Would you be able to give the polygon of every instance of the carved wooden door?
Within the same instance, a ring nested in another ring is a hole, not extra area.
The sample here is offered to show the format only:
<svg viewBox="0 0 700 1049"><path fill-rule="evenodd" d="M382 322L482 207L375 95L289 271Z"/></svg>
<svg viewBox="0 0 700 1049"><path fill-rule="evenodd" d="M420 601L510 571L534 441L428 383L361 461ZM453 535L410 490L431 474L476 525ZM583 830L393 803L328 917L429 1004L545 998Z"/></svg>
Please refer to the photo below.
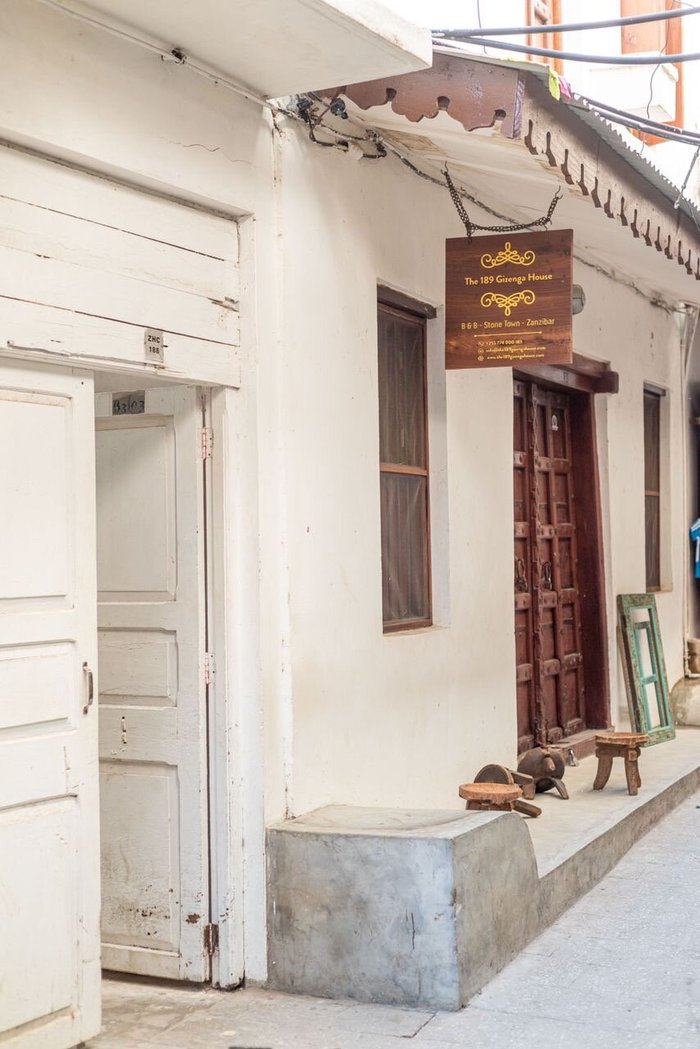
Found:
<svg viewBox="0 0 700 1049"><path fill-rule="evenodd" d="M570 395L517 380L514 385L514 463L515 621L518 728L518 751L558 741L585 728L585 709L576 533L575 466L571 435Z"/></svg>

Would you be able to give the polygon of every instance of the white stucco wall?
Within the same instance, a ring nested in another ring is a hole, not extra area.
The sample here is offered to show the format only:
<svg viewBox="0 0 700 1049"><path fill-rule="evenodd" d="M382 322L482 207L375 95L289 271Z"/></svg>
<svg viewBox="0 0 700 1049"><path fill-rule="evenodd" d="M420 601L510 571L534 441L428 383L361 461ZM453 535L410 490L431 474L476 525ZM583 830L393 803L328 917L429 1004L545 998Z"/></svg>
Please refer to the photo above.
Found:
<svg viewBox="0 0 700 1049"><path fill-rule="evenodd" d="M355 164L340 154L310 149L295 129L287 129L283 151L284 257L286 434L282 442L288 464L288 525L294 725L291 809L297 813L327 802L427 806L451 803L457 783L470 774L487 738L499 760L510 759L515 713L497 701L504 688L512 694L514 679L512 621L492 612L497 606L479 593L484 565L507 558L508 572L497 571L489 588L510 599L512 553L510 374L438 376L437 385L447 389L446 443L441 404L431 434L432 468L447 467L449 519L433 523L433 544L449 548L449 558L435 557L436 597L449 588L452 601L432 629L389 636L382 635L377 402L376 292L378 280L439 306L444 298L444 235L459 235L460 225L446 194L405 175L393 161ZM492 485L494 461L500 463L505 484Z"/></svg>
<svg viewBox="0 0 700 1049"><path fill-rule="evenodd" d="M462 232L446 193L424 184L394 161L356 162L333 151L311 148L294 127L286 128L282 148L282 175L285 330L280 364L285 374L284 454L287 461L293 734L288 803L293 814L330 802L373 805L460 806L455 787L488 760L515 761L515 699L512 603L512 431L510 371L452 372L446 374L446 449L433 442L431 461L447 465L448 518L433 530L433 542L449 541L449 561L438 559L434 587L449 590L448 610L431 629L390 636L382 635L377 414L376 284L381 281L438 306L443 303L444 238ZM643 385L646 380L668 389L669 441L664 493L667 552L664 568L669 589L658 597L671 683L681 674L683 544L674 543L670 529L682 518L680 359L677 319L633 290L577 262L575 279L585 286L588 306L575 321L575 350L610 362L620 374L620 394L597 397L605 536L613 721L625 719L626 703L615 652L616 594L644 591Z"/></svg>
<svg viewBox="0 0 700 1049"><path fill-rule="evenodd" d="M311 145L303 129L282 119L280 137L262 108L137 48L65 18L30 0L6 0L0 13L3 90L0 94L1 138L126 181L242 217L241 388L225 394L225 445L230 472L229 512L235 523L226 538L229 572L242 580L229 640L230 726L235 736L234 784L245 851L247 971L252 979L264 977L263 824L328 803L461 808L456 786L487 760L514 762L516 729L513 628L512 419L510 370L444 372L441 363L445 237L463 233L446 192L421 181L393 160L361 161ZM669 389L668 521L684 541L668 536L672 590L659 596L670 682L682 673L682 575L686 550L682 496L680 358L676 321L641 295L578 263L575 279L585 286L589 304L575 323L576 351L610 361L621 377L620 394L597 397L614 720L625 697L615 667L615 594L644 589L642 391L645 380ZM387 637L382 633L377 409L376 286L381 281L438 307L438 319L429 322L435 627ZM608 220L591 208L591 222Z"/></svg>
<svg viewBox="0 0 700 1049"><path fill-rule="evenodd" d="M681 314L671 314L631 289L614 282L579 264L575 269L575 279L586 288L587 306L575 323L576 351L610 361L620 377L620 393L596 397L602 501L604 517L605 563L608 598L608 626L611 673L612 718L622 724L627 718L625 689L616 643L616 595L645 591L643 392L645 381L668 391L662 402L662 591L656 595L670 687L683 674L683 595L687 558L685 539L684 452L686 414L682 396L680 332Z"/></svg>

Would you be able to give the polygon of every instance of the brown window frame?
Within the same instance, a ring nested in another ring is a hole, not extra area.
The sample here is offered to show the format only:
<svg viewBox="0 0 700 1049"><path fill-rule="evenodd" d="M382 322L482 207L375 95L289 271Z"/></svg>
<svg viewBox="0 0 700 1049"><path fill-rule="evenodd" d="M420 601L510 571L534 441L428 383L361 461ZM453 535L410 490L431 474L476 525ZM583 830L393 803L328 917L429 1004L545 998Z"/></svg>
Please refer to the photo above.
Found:
<svg viewBox="0 0 700 1049"><path fill-rule="evenodd" d="M387 575L388 567L384 558L384 537L387 524L383 510L380 509L382 537L382 598L383 630L385 634L433 626L432 573L431 554L429 428L428 387L427 319L436 316L436 311L432 306L411 299L401 293L380 287L378 293L377 313L378 325L378 358L382 352L379 318L382 312L396 317L417 327L421 333L422 367L421 399L423 407L423 422L424 442L422 458L425 466L409 465L381 460L381 448L379 465L380 481L383 475L409 475L423 478L425 483L425 525L424 540L421 552L425 583L425 592L421 595L428 610L427 616L396 619L386 617L386 603L384 597L388 584ZM379 408L381 413L382 396L380 391ZM381 384L381 367L378 380Z"/></svg>
<svg viewBox="0 0 700 1049"><path fill-rule="evenodd" d="M644 387L644 447L645 547L645 586L647 592L657 592L662 589L661 562L661 403L665 391ZM647 455L647 447L651 441L655 447L656 477L649 477L650 465ZM650 527L650 515L649 510L650 502L655 505L654 521L655 525L655 533ZM650 434L648 430L650 413L654 432ZM656 545L654 549L654 533L656 537Z"/></svg>
<svg viewBox="0 0 700 1049"><path fill-rule="evenodd" d="M561 23L561 0L526 0L526 16L527 24L533 26L543 26ZM556 50L562 50L562 38L560 33L549 33L527 34L527 45ZM559 59L549 59L543 56L532 55L531 60L546 64L551 64L560 75L563 71L563 61Z"/></svg>
<svg viewBox="0 0 700 1049"><path fill-rule="evenodd" d="M635 38L640 32L643 34L653 32L652 26L657 26L665 41L665 51L669 54L678 54L682 52L682 19L672 19L663 23L650 23L621 27L621 54L632 54L655 49L639 46ZM675 97L675 119L665 122L670 127L682 127L684 114L684 63L675 63L674 68L677 74ZM621 0L619 13L623 17L655 12L654 0ZM655 145L668 141L662 137L631 129L631 133L648 145ZM659 0L656 9L660 12L678 9L682 6L679 0Z"/></svg>

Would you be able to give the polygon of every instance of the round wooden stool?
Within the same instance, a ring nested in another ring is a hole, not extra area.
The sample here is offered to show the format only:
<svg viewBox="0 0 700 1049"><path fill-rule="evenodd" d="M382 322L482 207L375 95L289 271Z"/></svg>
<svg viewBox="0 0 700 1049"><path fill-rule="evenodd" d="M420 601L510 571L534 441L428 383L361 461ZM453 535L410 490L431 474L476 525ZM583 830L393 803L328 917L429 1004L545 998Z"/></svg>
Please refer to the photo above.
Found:
<svg viewBox="0 0 700 1049"><path fill-rule="evenodd" d="M462 784L459 788L459 796L467 801L467 810L484 811L513 811L517 800L521 797L522 791L519 786L510 784L480 782Z"/></svg>
<svg viewBox="0 0 700 1049"><path fill-rule="evenodd" d="M516 785L520 787L522 792L522 798L517 799L514 803L514 809L522 815L535 818L541 815L542 810L531 802L535 795L535 783L533 777L510 769L505 766L497 764L490 764L485 766L476 774L474 782L477 784L482 783Z"/></svg>
<svg viewBox="0 0 700 1049"><path fill-rule="evenodd" d="M624 761L628 792L632 796L636 796L641 783L638 760L640 753L640 747L650 739L647 734L618 732L595 735L596 755L598 759L598 767L593 786L593 790L602 790L608 781L611 773L614 757L622 757Z"/></svg>

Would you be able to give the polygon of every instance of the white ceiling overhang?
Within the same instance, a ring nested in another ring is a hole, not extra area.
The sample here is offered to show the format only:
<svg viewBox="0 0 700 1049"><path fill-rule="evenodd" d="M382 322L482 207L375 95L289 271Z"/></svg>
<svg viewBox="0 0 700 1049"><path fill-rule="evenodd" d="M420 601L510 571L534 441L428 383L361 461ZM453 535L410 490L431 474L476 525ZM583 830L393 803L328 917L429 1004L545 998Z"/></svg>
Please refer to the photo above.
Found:
<svg viewBox="0 0 700 1049"><path fill-rule="evenodd" d="M700 305L700 237L697 210L687 201L674 208L678 191L632 151L596 117L582 118L564 104L555 102L536 74L506 65L489 65L461 56L436 54L433 68L423 73L340 88L354 120L377 130L422 169L440 176L446 164L456 182L502 217L486 217L474 207L471 219L484 224L531 221L545 214L558 187L564 193L554 213L553 228L573 228L575 254L668 301Z"/></svg>
<svg viewBox="0 0 700 1049"><path fill-rule="evenodd" d="M64 7L100 16L162 44L167 51L178 47L192 60L202 63L265 97L277 97L313 90L330 83L361 81L430 67L432 59L431 33L389 11L379 0L195 0L86 0L61 0Z"/></svg>

